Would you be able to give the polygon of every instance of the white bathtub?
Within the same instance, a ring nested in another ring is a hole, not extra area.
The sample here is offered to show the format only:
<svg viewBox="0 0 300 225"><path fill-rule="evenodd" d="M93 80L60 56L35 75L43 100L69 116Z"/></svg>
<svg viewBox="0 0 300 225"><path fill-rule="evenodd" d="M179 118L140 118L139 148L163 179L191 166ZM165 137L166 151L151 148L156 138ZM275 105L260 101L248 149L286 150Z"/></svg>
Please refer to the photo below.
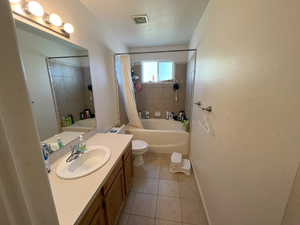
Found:
<svg viewBox="0 0 300 225"><path fill-rule="evenodd" d="M179 152L184 154L188 154L189 150L189 133L185 131L181 123L177 121L172 120L160 119L145 119L141 121L143 122L144 129L139 129L131 127L127 128L128 132L134 135L134 139L138 139L146 141L149 145L150 151L158 153L166 153Z"/></svg>

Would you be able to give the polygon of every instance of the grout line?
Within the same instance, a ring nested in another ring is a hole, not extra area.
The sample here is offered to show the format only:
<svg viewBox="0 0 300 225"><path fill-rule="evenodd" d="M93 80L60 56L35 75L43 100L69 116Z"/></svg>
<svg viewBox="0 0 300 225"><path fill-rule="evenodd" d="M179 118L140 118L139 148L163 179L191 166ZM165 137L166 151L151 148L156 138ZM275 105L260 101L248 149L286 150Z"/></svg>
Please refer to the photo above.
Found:
<svg viewBox="0 0 300 225"><path fill-rule="evenodd" d="M156 224L157 219L158 220L168 221L177 223L182 225L184 223L183 218L182 198L183 199L190 199L180 195L180 184L181 182L178 175L175 179L165 179L161 178L161 168L163 168L161 164L159 164L158 167L158 177L149 177L145 176L134 177L134 179L142 179L146 180L148 179L157 180L158 182L157 193L149 193L138 191L131 191L137 194L142 194L156 196L155 211L154 217L152 217L140 215L135 214L130 212L131 213L123 212L126 214L130 216L130 215L143 217L153 219ZM161 197L174 198L179 200L180 214L180 222L173 220L161 218L158 217L158 210L159 198ZM161 180L172 181L176 182L178 186L179 192L179 196L160 195L159 191L160 183ZM193 173L191 176L195 182L195 178ZM163 158L154 158L154 160L160 160ZM128 219L126 224L128 223L129 217Z"/></svg>

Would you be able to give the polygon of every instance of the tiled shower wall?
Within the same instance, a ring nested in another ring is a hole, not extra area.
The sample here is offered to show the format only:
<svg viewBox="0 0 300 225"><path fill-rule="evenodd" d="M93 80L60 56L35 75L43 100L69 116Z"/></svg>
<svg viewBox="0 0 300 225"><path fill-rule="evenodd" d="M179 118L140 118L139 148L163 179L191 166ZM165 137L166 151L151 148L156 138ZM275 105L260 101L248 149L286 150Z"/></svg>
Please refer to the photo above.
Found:
<svg viewBox="0 0 300 225"><path fill-rule="evenodd" d="M60 119L68 114L72 114L75 120L79 120L80 116L80 112L87 108L90 108L88 85L91 84L89 68L80 67L71 65L64 64L60 62L51 61L50 68L52 80L53 87L55 94L56 102L58 109L58 115Z"/></svg>
<svg viewBox="0 0 300 225"><path fill-rule="evenodd" d="M185 109L186 84L187 63L175 63L175 77L181 88L178 91L178 96L179 100L177 103L175 100L175 92L173 89L173 83L156 83L158 84L150 83L144 83L143 86L142 91L136 93L136 97L137 107L138 111L150 111L150 117L154 119L154 112L161 112L161 118L165 118L166 111L173 112L178 112ZM134 67L135 73L141 74L141 65L137 63Z"/></svg>

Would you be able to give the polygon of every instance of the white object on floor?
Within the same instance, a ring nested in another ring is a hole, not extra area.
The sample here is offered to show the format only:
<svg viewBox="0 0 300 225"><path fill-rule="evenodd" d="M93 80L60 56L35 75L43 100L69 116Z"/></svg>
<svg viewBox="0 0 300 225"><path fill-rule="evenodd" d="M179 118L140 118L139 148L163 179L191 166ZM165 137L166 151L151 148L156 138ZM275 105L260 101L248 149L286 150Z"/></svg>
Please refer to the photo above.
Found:
<svg viewBox="0 0 300 225"><path fill-rule="evenodd" d="M191 164L189 159L182 159L182 153L174 152L173 152L171 156L171 161L169 169L170 172L173 173L181 172L187 174L185 175L190 175L191 173Z"/></svg>
<svg viewBox="0 0 300 225"><path fill-rule="evenodd" d="M182 160L182 154L177 152L173 152L171 156L171 162L175 164L181 164Z"/></svg>
<svg viewBox="0 0 300 225"><path fill-rule="evenodd" d="M148 151L149 147L148 143L142 140L133 140L132 143L132 149L134 157L134 166L138 167L139 166L143 165L144 163L143 155Z"/></svg>

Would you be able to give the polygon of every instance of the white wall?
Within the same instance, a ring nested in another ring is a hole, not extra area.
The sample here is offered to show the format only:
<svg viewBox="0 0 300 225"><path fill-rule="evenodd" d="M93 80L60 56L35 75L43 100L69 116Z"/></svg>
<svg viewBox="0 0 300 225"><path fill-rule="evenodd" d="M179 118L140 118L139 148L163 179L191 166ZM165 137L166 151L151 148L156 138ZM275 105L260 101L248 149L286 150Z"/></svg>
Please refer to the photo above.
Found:
<svg viewBox="0 0 300 225"><path fill-rule="evenodd" d="M212 114L204 114L194 107L193 112L193 120L191 157L202 188L203 194L211 221L213 225L280 225L300 157L299 120L300 110L299 97L300 69L299 65L300 49L299 11L300 7L300 2L295 0L287 1L275 0L271 1L263 0L211 0L198 26L191 43L191 47L198 47L197 67L195 96L194 100L200 100L214 108ZM202 116L206 115L211 130L208 134L197 124Z"/></svg>
<svg viewBox="0 0 300 225"><path fill-rule="evenodd" d="M116 90L115 91L116 86L114 78L113 55L116 52L126 52L127 48L114 37L109 36L101 31L102 26L80 1L66 0L63 1L59 0L52 0L50 1L44 0L39 1L47 12L53 12L58 13L62 17L64 21L68 21L74 25L75 31L71 36L70 40L66 39L66 40L75 44L81 46L89 51L92 81L94 89L95 106L97 121L97 126L99 131L106 131L118 121L118 111L116 101L117 101ZM47 32L50 32L33 24L32 25ZM17 18L23 21L21 18Z"/></svg>
<svg viewBox="0 0 300 225"><path fill-rule="evenodd" d="M44 140L60 132L56 115L54 101L51 90L50 82L45 59L51 56L57 56L80 55L80 51L48 37L44 37L36 32L33 32L28 29L24 28L24 26L18 25L17 28L17 36L21 57L25 72L26 80L31 98L34 103L32 104L33 110L41 140Z"/></svg>
<svg viewBox="0 0 300 225"><path fill-rule="evenodd" d="M173 61L176 63L185 63L187 62L188 52L173 52L169 53L153 53L141 54L131 55L131 62L133 63L138 62L151 60L166 61ZM173 50L183 49L187 49L189 47L186 45L176 45L172 46L164 46L150 47L146 47L130 48L130 52L144 52Z"/></svg>
<svg viewBox="0 0 300 225"><path fill-rule="evenodd" d="M0 200L4 207L6 212L1 211L1 216L6 213L6 218L0 217L0 224L15 225L23 225L27 224L38 225L57 225L58 221L47 175L42 157L38 135L34 123L29 96L22 67L18 49L13 19L10 13L8 1L0 1L0 26L4 31L1 36L0 48L2 52L0 55L0 66L1 70L0 81L0 150L1 154L0 173Z"/></svg>

